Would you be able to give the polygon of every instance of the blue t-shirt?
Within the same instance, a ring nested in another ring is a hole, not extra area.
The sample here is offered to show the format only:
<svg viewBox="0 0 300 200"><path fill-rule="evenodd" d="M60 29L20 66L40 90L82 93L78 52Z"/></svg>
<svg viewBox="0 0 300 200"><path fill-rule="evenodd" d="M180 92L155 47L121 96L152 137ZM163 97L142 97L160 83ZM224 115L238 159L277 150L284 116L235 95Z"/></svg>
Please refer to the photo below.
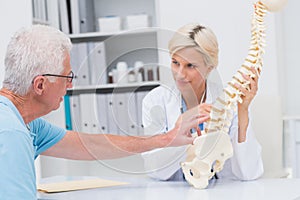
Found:
<svg viewBox="0 0 300 200"><path fill-rule="evenodd" d="M13 200L24 199L29 200L36 199L36 181L34 161L37 156L55 144L63 138L66 133L66 130L52 125L41 118L35 119L26 126L19 112L12 102L5 97L0 95L0 200L9 199Z"/></svg>

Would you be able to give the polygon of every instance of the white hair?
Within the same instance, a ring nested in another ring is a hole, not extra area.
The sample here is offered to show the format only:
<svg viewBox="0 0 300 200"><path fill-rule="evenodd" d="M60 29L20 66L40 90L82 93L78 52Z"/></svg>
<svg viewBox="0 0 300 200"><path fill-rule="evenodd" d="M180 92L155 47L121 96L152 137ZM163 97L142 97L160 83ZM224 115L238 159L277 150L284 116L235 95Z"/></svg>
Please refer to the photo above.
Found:
<svg viewBox="0 0 300 200"><path fill-rule="evenodd" d="M5 74L3 83L3 87L6 88L19 95L23 95L27 94L34 78L39 75L49 73L58 74L62 72L64 68L63 63L66 56L70 51L72 46L70 39L65 34L53 27L42 25L34 25L28 28L23 28L16 33L11 39L7 47L5 59Z"/></svg>
<svg viewBox="0 0 300 200"><path fill-rule="evenodd" d="M211 29L207 27L202 26L196 23L192 23L184 26L178 29L169 42L169 44L168 48L171 55L182 49L189 47L193 47L197 50L203 55L205 63L208 67L216 68L218 64L218 55L219 51L217 39L215 35Z"/></svg>

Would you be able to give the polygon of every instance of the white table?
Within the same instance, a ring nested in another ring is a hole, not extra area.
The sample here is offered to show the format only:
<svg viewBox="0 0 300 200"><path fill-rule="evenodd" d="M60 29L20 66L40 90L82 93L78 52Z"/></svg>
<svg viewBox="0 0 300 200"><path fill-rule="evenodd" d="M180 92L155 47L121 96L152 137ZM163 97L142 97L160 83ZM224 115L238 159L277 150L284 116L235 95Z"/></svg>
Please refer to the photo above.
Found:
<svg viewBox="0 0 300 200"><path fill-rule="evenodd" d="M38 192L38 198L41 199L88 200L93 199L110 200L114 199L116 200L120 199L125 200L144 200L142 199L151 200L161 199L164 200L209 200L269 200L300 200L300 179L261 179L254 181L243 181L221 180L212 181L207 189L200 190L195 189L185 182L162 182L141 178L128 178L127 180L119 179L119 181L131 182L129 185L95 189L83 190L69 192L46 194L47 193ZM54 177L45 179L44 182L48 182L70 180L70 177ZM71 179L77 179L80 177L71 177ZM85 179L88 177L82 177Z"/></svg>

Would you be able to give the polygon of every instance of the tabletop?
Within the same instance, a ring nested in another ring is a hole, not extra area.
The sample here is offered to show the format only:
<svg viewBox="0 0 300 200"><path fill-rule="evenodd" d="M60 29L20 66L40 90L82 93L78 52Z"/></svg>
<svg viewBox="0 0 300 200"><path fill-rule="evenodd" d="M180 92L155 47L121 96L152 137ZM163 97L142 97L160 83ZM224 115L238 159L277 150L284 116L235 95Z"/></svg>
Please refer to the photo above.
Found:
<svg viewBox="0 0 300 200"><path fill-rule="evenodd" d="M56 193L46 193L38 192L37 196L40 199L62 199L66 200L68 199L77 200L102 199L100 200L125 199L132 200L136 199L141 200L145 199L146 200L166 199L179 200L223 200L227 199L234 200L254 200L252 199L261 200L300 200L300 179L260 179L253 181L222 180L220 179L212 181L206 189L195 189L186 182L156 181L146 178L130 178L126 179L122 178L123 179L109 179L112 180L125 181L131 183L127 185L102 188ZM70 180L70 177L52 177L42 180L45 182L49 182ZM73 179L80 179L80 177L72 178Z"/></svg>

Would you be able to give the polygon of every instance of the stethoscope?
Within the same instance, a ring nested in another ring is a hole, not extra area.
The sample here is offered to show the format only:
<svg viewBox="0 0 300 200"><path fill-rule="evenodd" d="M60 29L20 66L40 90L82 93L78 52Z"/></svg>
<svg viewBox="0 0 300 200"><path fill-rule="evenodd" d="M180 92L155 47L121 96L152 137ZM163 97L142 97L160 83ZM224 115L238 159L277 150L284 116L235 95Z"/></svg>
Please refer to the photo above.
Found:
<svg viewBox="0 0 300 200"><path fill-rule="evenodd" d="M187 111L187 107L185 102L181 94L180 96L180 113L182 114ZM200 104L204 102L203 101L205 97L206 93L206 89L205 89L200 101ZM202 123L198 125L201 131L204 130L204 123ZM195 133L197 131L194 128L190 130L191 133Z"/></svg>

